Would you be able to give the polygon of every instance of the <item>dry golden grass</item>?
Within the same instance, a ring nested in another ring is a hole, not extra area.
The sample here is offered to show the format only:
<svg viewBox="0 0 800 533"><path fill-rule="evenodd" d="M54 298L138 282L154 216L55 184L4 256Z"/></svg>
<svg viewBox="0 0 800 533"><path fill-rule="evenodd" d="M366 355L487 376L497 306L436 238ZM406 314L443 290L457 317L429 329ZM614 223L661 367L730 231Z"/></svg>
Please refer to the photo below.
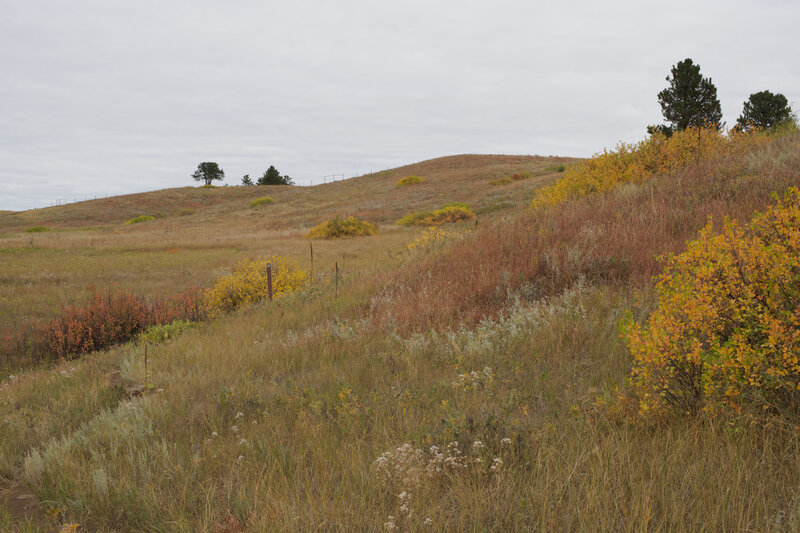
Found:
<svg viewBox="0 0 800 533"><path fill-rule="evenodd" d="M500 210L477 229L447 227L457 233L427 255L400 253L419 231L384 226L376 237L314 242L315 272L328 274L333 260L346 263L342 280L318 275L310 289L202 324L161 345L130 344L51 368L32 368L0 381L0 485L26 484L43 503L53 525L78 522L89 531L378 531L393 523L399 530L474 531L797 531L800 527L800 428L785 418L730 418L700 415L647 426L598 414L596 397L611 398L630 372L631 359L616 325L628 309L638 321L652 312L652 248L672 249L704 213L746 212L773 187L796 184L800 169L797 135L737 161L687 169L678 179L597 196L542 214L499 220L511 210ZM34 235L42 249L68 261L72 250L85 261L88 249L105 250L107 265L121 266L114 256L151 258L169 290L182 284L168 274L171 238L191 257L172 264L197 280L200 269L224 268L238 257L269 252L308 260L308 245L299 238L309 225L337 213L333 194L308 223L294 213L295 225L236 233L238 219L220 205L191 215L210 222L193 228L169 217L118 232L55 232ZM429 168L405 168L385 182L388 189L404 174L425 176L426 186L403 188L403 205L396 210L391 195L363 201L388 202L370 220L392 221L412 209L431 209L447 201L466 201L479 209L499 200L488 180L511 173L504 167L470 181L436 184ZM417 477L412 469L431 460L431 445L443 450L456 440L463 452L460 465ZM378 459L406 444L412 458L398 477L381 476ZM620 276L603 275L601 260L609 253L643 261ZM76 289L75 275L83 260L62 269L65 293ZM528 198L536 178L502 187ZM13 262L25 261L26 236L16 235ZM549 270L525 269L530 259L549 253ZM0 531L20 524L0 506ZM637 248L621 241L645 234L650 227L654 234ZM149 385L142 396L129 396L125 384ZM41 271L46 261L28 258L28 274ZM602 236L594 226L623 231L617 239ZM438 187L437 197L414 198L428 186ZM550 280L518 280L520 274L552 276ZM454 197L471 183L474 196ZM248 213L248 198L239 198L241 213ZM588 244L611 245L610 252Z"/></svg>

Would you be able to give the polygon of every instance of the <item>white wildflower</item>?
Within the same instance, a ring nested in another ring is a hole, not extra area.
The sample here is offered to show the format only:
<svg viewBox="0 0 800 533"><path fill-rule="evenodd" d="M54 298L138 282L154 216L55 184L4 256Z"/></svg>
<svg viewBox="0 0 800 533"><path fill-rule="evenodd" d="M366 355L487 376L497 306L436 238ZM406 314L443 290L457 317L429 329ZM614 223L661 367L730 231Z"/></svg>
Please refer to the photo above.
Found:
<svg viewBox="0 0 800 533"><path fill-rule="evenodd" d="M495 472L496 472L502 467L503 463L502 459L499 457L495 457L493 460L492 465L489 469Z"/></svg>
<svg viewBox="0 0 800 533"><path fill-rule="evenodd" d="M213 431L211 435L213 437L217 437L218 435L219 434L215 431Z"/></svg>
<svg viewBox="0 0 800 533"><path fill-rule="evenodd" d="M484 449L484 445L481 440L478 440L474 441L472 447L474 452L475 451L480 451L483 447Z"/></svg>
<svg viewBox="0 0 800 533"><path fill-rule="evenodd" d="M236 425L235 425L231 427L231 431L234 433L238 433L239 431L239 427Z"/></svg>
<svg viewBox="0 0 800 533"><path fill-rule="evenodd" d="M240 411L236 413L235 418L237 420L243 417L244 416L243 412Z"/></svg>
<svg viewBox="0 0 800 533"><path fill-rule="evenodd" d="M430 517L426 517L424 520L423 524L426 526L431 526L433 523L432 519Z"/></svg>
<svg viewBox="0 0 800 533"><path fill-rule="evenodd" d="M512 441L510 438L506 437L507 438L503 438L500 442L502 446L510 446L512 442Z"/></svg>
<svg viewBox="0 0 800 533"><path fill-rule="evenodd" d="M243 459L245 459L243 455L239 455L237 458L236 462L240 464L245 460Z"/></svg>

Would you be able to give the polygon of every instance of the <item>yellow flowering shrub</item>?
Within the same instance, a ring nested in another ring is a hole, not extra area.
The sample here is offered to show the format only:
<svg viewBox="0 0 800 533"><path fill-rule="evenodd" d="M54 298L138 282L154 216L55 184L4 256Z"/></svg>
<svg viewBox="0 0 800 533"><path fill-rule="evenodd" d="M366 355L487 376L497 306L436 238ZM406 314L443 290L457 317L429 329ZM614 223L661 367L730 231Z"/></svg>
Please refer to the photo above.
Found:
<svg viewBox="0 0 800 533"><path fill-rule="evenodd" d="M138 216L133 218L129 220L124 223L126 225L130 225L145 222L154 220L155 218L154 216L146 215L140 215Z"/></svg>
<svg viewBox="0 0 800 533"><path fill-rule="evenodd" d="M437 227L431 226L426 229L420 236L407 244L407 251L412 253L421 252L426 253L442 246L452 235L443 231Z"/></svg>
<svg viewBox="0 0 800 533"><path fill-rule="evenodd" d="M268 299L268 286L267 265L272 264L272 276L273 298L279 298L304 287L308 280L308 274L283 256L264 257L254 260L245 260L239 263L231 274L220 277L212 288L208 289L204 292L203 299L204 306L212 316L224 312L228 312L249 304Z"/></svg>
<svg viewBox="0 0 800 533"><path fill-rule="evenodd" d="M469 205L461 202L450 202L438 209L433 211L415 212L409 214L396 221L397 225L411 226L412 225L437 226L448 223L473 220L476 218L474 213Z"/></svg>
<svg viewBox="0 0 800 533"><path fill-rule="evenodd" d="M660 174L667 174L683 168L696 161L724 155L757 144L771 142L767 136L735 131L721 132L712 127L699 127L677 132L668 138L658 133L638 143L620 143L614 151L605 151L579 163L566 167L562 178L552 185L539 189L532 201L532 207L551 206L569 199L597 192L609 191L621 184L629 182L640 183Z"/></svg>
<svg viewBox="0 0 800 533"><path fill-rule="evenodd" d="M407 186L422 183L424 179L416 175L411 175L403 178L399 180L396 184L396 186Z"/></svg>
<svg viewBox="0 0 800 533"><path fill-rule="evenodd" d="M700 408L712 411L730 407L737 411L746 406L783 411L800 411L800 190L791 187L780 201L743 228L734 221L726 221L721 234L715 234L710 221L684 253L670 258L657 284L658 306L646 325L628 321L622 328L634 359L631 381L642 414L661 412L673 407L685 413Z"/></svg>
<svg viewBox="0 0 800 533"><path fill-rule="evenodd" d="M378 231L376 226L365 221L362 221L353 216L346 218L342 218L336 217L320 224L311 229L304 237L311 239L333 239L354 237L375 235Z"/></svg>
<svg viewBox="0 0 800 533"><path fill-rule="evenodd" d="M269 205L274 203L276 201L272 197L268 196L264 196L259 198L255 199L249 204L250 208L255 208L264 205Z"/></svg>

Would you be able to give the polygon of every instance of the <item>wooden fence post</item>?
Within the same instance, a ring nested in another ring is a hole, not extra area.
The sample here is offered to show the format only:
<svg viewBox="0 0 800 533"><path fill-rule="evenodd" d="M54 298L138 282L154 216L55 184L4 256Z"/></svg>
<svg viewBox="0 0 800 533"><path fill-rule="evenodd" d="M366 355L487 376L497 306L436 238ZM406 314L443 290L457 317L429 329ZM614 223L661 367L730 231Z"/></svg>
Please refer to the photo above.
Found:
<svg viewBox="0 0 800 533"><path fill-rule="evenodd" d="M268 293L269 301L272 303L273 299L272 272L271 263L267 263L267 275L268 289Z"/></svg>

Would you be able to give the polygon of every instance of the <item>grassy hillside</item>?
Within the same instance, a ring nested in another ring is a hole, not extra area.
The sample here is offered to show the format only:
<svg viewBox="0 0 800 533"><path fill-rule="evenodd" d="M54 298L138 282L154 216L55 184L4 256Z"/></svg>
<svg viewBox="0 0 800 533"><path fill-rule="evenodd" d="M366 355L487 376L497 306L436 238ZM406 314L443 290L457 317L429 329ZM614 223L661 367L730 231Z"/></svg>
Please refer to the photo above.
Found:
<svg viewBox="0 0 800 533"><path fill-rule="evenodd" d="M424 191L430 173L404 168L383 182L384 194L373 200L382 215L346 210L381 225L379 235L343 241L317 241L326 273L335 259L347 262L343 281L321 276L310 289L206 322L162 344L127 344L45 368L29 369L0 382L0 478L8 494L28 494L39 503L26 523L7 497L0 528L42 528L75 523L97 531L270 531L274 530L615 531L794 531L800 527L800 422L780 412L690 413L652 421L619 413L633 359L617 328L623 316L644 320L656 306L652 277L663 269L656 256L684 250L712 214L718 225L725 215L745 222L775 201L771 194L800 183L800 135L794 133L689 158L666 171L654 165L631 181L623 174L600 193L594 189L534 210L523 207L534 188L553 181L541 161L541 177L496 187L485 183L512 171L504 169L439 186L433 197ZM295 213L295 227L226 234L223 227L243 228L224 202L193 215L211 221L204 234L169 217L84 238L85 232L53 232L9 237L14 265L40 252L22 252L26 246L47 247L64 263L61 281L67 293L79 284L75 272L88 262L69 263L71 250L105 250L104 275L116 276L117 256L151 258L165 278L162 289L184 285L169 269L186 269L186 281L202 279L189 263L201 261L208 271L266 247L303 260L309 242L299 239L302 230L336 212L360 194L357 190L323 198L307 224ZM435 246L406 247L421 231L386 225L402 213L466 200L479 210L505 200L494 194L512 194L519 209L488 212L479 224L458 227ZM29 258L25 272L37 274L30 284L45 284L44 263ZM398 179L414 173L427 180L402 190L392 188ZM192 237L182 237L172 265L166 260L178 227ZM130 268L138 284L158 283ZM280 192L268 193L277 201L263 212L281 206ZM252 216L241 198L241 219Z"/></svg>
<svg viewBox="0 0 800 533"><path fill-rule="evenodd" d="M396 227L392 223L409 212L437 207L450 200L470 203L482 221L487 221L523 208L530 200L533 189L558 177L557 167L572 159L529 156L487 156L465 155L431 160L368 176L310 187L267 186L170 189L33 210L0 216L0 254L4 267L0 274L0 335L5 329L14 330L34 319L55 317L64 305L82 302L94 292L111 287L151 295L182 290L192 286L205 286L240 259L266 254L290 255L305 264L310 261L309 244L302 237L312 227L334 216L355 216L381 226L381 235L369 241L362 240L314 243L318 272L329 271L337 260L346 273L370 268L381 256L396 252L420 230ZM489 185L489 180L528 171L532 178L501 186ZM410 187L396 187L397 180L412 173L425 177L423 183ZM268 194L275 202L251 209L250 202ZM141 215L155 216L154 220L126 226L124 222ZM51 231L25 233L26 229L39 226Z"/></svg>

